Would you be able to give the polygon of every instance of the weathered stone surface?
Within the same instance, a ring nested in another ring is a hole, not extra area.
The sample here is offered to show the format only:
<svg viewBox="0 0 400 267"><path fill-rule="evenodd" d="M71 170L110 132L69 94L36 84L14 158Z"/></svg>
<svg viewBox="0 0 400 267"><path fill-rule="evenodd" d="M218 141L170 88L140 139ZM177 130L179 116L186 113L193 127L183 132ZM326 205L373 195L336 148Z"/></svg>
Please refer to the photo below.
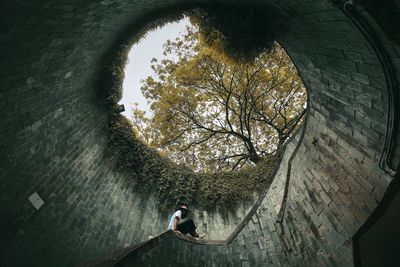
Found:
<svg viewBox="0 0 400 267"><path fill-rule="evenodd" d="M107 139L107 112L98 96L96 83L102 59L128 25L135 23L151 10L173 5L179 6L182 1L170 0L135 1L130 0L80 1L5 1L0 3L0 60L0 108L2 116L0 123L0 168L1 266L72 266L146 239L164 230L168 214L159 213L153 195L140 195L140 186L134 182L128 174L117 169L106 153ZM304 140L292 164L290 191L283 223L277 225L276 220L280 208L286 175L287 158L283 162L277 177L257 213L229 247L215 247L192 245L174 238L164 242L138 259L145 266L242 266L352 266L351 237L367 218L380 200L391 178L379 171L378 163L385 139L387 123L387 85L380 61L365 38L343 13L328 0L301 0L268 1L280 10L286 25L285 32L278 41L286 48L299 70L310 94L310 114ZM212 237L219 238L228 235L249 207L245 205L237 213L228 215L228 225L218 212L205 214L203 221L195 215L201 230L207 229ZM400 77L400 48L379 34L380 41L391 60L396 75ZM28 197L36 190L46 203L38 212L28 203ZM392 157L395 167L400 161L400 150L396 149ZM372 22L375 32L381 30ZM365 13L367 21L374 21Z"/></svg>

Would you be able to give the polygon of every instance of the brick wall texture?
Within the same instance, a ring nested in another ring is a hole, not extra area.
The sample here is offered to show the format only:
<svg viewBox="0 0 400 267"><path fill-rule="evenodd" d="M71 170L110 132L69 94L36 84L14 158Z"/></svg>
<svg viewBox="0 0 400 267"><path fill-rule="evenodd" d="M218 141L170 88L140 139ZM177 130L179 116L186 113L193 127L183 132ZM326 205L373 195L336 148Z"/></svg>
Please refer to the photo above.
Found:
<svg viewBox="0 0 400 267"><path fill-rule="evenodd" d="M102 67L102 59L121 33L144 17L152 10L194 1L164 0L103 0L4 1L0 3L0 105L2 117L0 121L0 238L0 266L73 266L143 240L164 230L168 214L159 212L153 194L141 194L140 185L127 173L117 169L107 154L107 111L98 96L97 79ZM340 9L327 0L258 0L276 6L285 24L285 32L278 41L284 46L300 71L310 95L310 114L304 139L292 165L292 174L286 213L282 224L276 223L285 181L285 159L264 201L249 223L230 246L214 247L190 244L178 239L166 240L137 260L147 266L352 266L352 249L351 238L380 201L391 179L380 170L378 164L386 134L388 97L385 75L376 54L365 38ZM195 217L213 238L224 238L233 230L249 209L250 203L245 203L226 219L217 211L205 213L205 218L196 211ZM396 75L400 76L400 48L389 41L368 14L363 13L369 19L393 65ZM40 210L36 211L27 199L34 192L38 192L45 202ZM400 151L395 149L393 158L399 160Z"/></svg>

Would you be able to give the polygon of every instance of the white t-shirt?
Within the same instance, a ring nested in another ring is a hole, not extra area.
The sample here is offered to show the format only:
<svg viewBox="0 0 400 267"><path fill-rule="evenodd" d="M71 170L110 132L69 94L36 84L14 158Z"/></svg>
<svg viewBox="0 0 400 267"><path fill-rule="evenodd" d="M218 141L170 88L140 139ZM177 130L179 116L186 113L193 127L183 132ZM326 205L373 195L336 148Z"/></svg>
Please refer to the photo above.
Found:
<svg viewBox="0 0 400 267"><path fill-rule="evenodd" d="M179 220L181 220L181 216L182 214L181 210L177 210L172 216L169 223L168 228L169 229L171 229L172 231L174 223L174 219L175 217L179 217Z"/></svg>

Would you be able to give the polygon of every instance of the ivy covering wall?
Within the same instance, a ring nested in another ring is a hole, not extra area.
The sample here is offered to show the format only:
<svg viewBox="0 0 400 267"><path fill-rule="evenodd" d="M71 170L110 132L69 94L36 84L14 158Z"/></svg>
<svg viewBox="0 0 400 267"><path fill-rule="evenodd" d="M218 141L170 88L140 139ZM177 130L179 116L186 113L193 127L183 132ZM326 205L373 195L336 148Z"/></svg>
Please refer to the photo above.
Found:
<svg viewBox="0 0 400 267"><path fill-rule="evenodd" d="M196 173L189 168L183 165L178 165L167 158L160 156L157 151L148 147L135 138L134 132L130 121L122 115L113 113L111 117L110 128L110 150L119 164L129 169L139 181L144 189L155 191L161 208L168 208L180 201L187 202L205 208L209 208L217 206L234 207L239 201L252 198L254 193L260 192L269 186L272 181L274 172L278 166L279 156L273 155L265 159L254 167L250 167L236 171L212 173Z"/></svg>
<svg viewBox="0 0 400 267"><path fill-rule="evenodd" d="M271 184L276 170L279 165L281 151L275 155L268 156L255 166L232 171L213 173L198 173L185 166L176 164L167 158L160 156L157 151L146 146L136 137L130 121L118 113L118 102L122 96L122 85L124 77L124 69L129 51L133 44L137 43L147 31L160 27L169 22L176 21L183 17L183 13L175 11L166 16L155 13L142 23L129 30L130 35L122 36L114 50L110 52L104 60L106 67L99 83L102 88L106 104L109 110L110 118L109 128L110 134L109 151L118 164L132 173L132 179L138 179L144 190L149 190L155 192L161 208L165 209L175 205L180 201L187 202L206 209L211 207L222 206L226 208L232 208L241 201L253 198L255 193L259 193ZM258 35L267 38L258 42L254 42L255 46L253 51L247 47L249 52L245 56L240 48L249 44L240 43L237 47L232 46L232 37L241 39L242 35L237 35L233 32L228 32L227 50L230 55L239 58L249 58L260 50L260 46L269 46L273 33L266 35ZM205 22L200 24L204 35L210 30L210 25L221 28L221 21L216 19L220 11L217 6L206 18L191 10L185 12L190 15L198 15L197 19ZM249 25L254 24L253 14L255 11L253 7L247 15ZM239 13L231 12L232 15L225 18L225 23L236 19Z"/></svg>

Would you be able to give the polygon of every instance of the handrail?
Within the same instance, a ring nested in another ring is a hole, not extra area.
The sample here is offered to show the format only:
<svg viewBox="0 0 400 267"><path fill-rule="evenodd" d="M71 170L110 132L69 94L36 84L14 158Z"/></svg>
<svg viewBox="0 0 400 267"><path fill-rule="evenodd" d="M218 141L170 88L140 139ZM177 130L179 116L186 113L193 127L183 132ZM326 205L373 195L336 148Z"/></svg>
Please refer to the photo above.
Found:
<svg viewBox="0 0 400 267"><path fill-rule="evenodd" d="M113 266L128 255L135 251L139 251L144 252L150 249L158 244L162 241L167 239L171 237L172 231L168 230L152 238L128 247L119 250L107 256L98 258L92 261L83 264L82 266L87 267L109 267Z"/></svg>
<svg viewBox="0 0 400 267"><path fill-rule="evenodd" d="M185 235L176 233L172 230L168 230L150 239L144 241L137 244L117 251L109 256L96 259L83 265L86 267L105 267L118 266L124 259L133 258L151 249L167 239L173 238L177 238L183 241L201 245L218 246L223 246L230 245L237 236L249 222L258 209L269 190L271 183L268 184L250 210L242 221L230 235L224 240L216 240L198 239ZM271 175L275 177L279 169L281 162L286 151L287 145L294 140L294 135L293 138L284 144L282 151L285 151L279 155L278 162L279 164ZM301 144L301 139L299 139L297 147Z"/></svg>
<svg viewBox="0 0 400 267"><path fill-rule="evenodd" d="M278 223L282 223L286 209L286 207L288 196L291 174L292 162L297 154L297 153L304 138L308 120L310 112L308 107L305 119L301 129L301 134L297 145L288 161L288 165L287 169L285 186L281 204L278 214L276 222ZM307 106L309 107L309 97L308 100Z"/></svg>
<svg viewBox="0 0 400 267"><path fill-rule="evenodd" d="M398 126L398 121L397 114L398 110L395 105L398 101L397 91L400 89L393 65L387 53L384 49L379 41L379 39L371 28L371 27L365 19L357 9L353 0L349 0L343 3L338 0L330 0L330 2L340 9L359 30L366 40L371 46L375 53L382 67L387 85L387 89L386 91L388 103L386 108L388 113L385 140L380 159L379 164L380 169L385 173L393 177L397 176L396 167L391 166L391 158L396 142L396 137L394 133Z"/></svg>

